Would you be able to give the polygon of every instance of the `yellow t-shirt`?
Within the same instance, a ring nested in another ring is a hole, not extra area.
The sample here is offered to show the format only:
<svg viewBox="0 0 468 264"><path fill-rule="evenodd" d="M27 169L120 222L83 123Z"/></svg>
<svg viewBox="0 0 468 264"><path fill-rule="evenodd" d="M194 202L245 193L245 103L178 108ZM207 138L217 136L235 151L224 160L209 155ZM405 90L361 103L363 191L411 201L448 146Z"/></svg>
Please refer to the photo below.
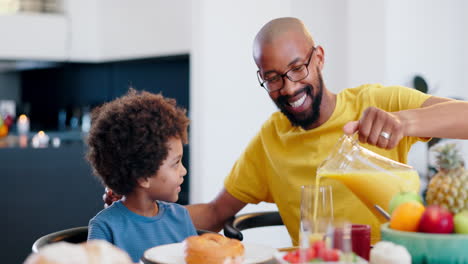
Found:
<svg viewBox="0 0 468 264"><path fill-rule="evenodd" d="M259 132L252 140L244 152L234 165L224 184L227 191L237 199L246 203L254 203L265 202L276 203L284 223L287 228L294 245L298 244L300 217L300 191L302 185L315 184L316 170L343 134L343 126L349 121L358 120L365 109L371 105L390 112L418 108L431 96L413 89L399 86L386 87L376 84L370 84L344 90L337 95L336 107L330 119L319 127L309 130L305 130L299 127L293 127L287 118L281 112L275 112L264 124ZM349 190L344 185L326 178L324 183L333 185L334 215L336 219L346 219L352 222L371 225L372 243L377 242L380 238L380 222L362 202ZM407 154L412 144L416 142L419 138L409 137L404 137L396 148L387 150L365 144L363 146L379 154L403 163L407 163ZM381 188L385 188L384 182Z"/></svg>

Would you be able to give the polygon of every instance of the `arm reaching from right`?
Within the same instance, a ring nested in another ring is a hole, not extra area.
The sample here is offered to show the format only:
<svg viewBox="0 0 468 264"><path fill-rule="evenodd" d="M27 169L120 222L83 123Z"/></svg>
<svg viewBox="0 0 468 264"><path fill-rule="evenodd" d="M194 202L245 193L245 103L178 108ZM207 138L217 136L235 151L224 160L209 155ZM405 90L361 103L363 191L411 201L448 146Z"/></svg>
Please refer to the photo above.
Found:
<svg viewBox="0 0 468 264"><path fill-rule="evenodd" d="M360 141L366 143L380 147L390 149L395 147L404 136L449 138L456 139L468 139L468 120L466 117L468 114L468 102L439 97L432 96L424 102L421 108L412 109L395 112L388 112L374 107L370 107L365 110L360 120L348 122L343 129L345 133L349 135L358 132ZM383 137L384 132L387 136Z"/></svg>
<svg viewBox="0 0 468 264"><path fill-rule="evenodd" d="M223 228L223 224L227 221L226 220L238 213L247 204L239 200L230 194L223 188L219 195L215 199L209 203L188 205L186 207L188 210L195 226L198 229L208 230L218 232Z"/></svg>

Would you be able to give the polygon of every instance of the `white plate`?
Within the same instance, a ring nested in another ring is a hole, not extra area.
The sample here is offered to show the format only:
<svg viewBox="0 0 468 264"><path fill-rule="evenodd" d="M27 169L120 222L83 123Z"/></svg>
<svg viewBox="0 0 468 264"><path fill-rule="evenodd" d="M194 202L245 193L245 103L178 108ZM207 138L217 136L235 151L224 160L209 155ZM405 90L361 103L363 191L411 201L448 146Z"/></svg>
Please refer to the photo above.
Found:
<svg viewBox="0 0 468 264"><path fill-rule="evenodd" d="M274 257L279 264L290 264L289 262L284 260L283 257L288 252L279 252L277 251L274 253ZM312 262L315 264L322 264L320 263L327 264L345 264L345 262L337 261L339 262L334 261L332 262ZM354 262L354 264L368 264L368 263L365 259L358 257L358 258L357 262ZM348 261L347 263L349 263Z"/></svg>
<svg viewBox="0 0 468 264"><path fill-rule="evenodd" d="M148 261L160 264L185 264L184 257L184 243L175 243L154 247L149 249L145 251L143 257ZM262 263L273 259L276 249L271 247L257 244L248 243L244 243L245 253L244 260L243 264L247 264Z"/></svg>

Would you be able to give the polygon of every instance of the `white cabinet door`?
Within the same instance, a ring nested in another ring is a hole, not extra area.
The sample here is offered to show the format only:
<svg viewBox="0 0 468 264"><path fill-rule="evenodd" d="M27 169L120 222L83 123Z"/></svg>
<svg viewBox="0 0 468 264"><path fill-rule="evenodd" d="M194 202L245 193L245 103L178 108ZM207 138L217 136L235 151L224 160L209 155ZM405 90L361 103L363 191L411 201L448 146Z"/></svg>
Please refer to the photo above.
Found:
<svg viewBox="0 0 468 264"><path fill-rule="evenodd" d="M29 14L26 13L22 14L0 15L0 60L46 60L61 61L66 58L67 34L67 26L66 19L63 15L49 14Z"/></svg>

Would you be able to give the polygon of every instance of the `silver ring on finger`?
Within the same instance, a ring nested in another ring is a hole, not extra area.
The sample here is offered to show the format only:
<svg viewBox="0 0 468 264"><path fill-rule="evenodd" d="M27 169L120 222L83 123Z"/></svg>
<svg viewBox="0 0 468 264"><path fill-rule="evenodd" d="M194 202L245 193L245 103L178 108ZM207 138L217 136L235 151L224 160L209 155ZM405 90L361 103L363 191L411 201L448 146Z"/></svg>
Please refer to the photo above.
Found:
<svg viewBox="0 0 468 264"><path fill-rule="evenodd" d="M389 140L391 136L391 134L387 132L382 131L380 134L380 136L381 136L386 139Z"/></svg>

